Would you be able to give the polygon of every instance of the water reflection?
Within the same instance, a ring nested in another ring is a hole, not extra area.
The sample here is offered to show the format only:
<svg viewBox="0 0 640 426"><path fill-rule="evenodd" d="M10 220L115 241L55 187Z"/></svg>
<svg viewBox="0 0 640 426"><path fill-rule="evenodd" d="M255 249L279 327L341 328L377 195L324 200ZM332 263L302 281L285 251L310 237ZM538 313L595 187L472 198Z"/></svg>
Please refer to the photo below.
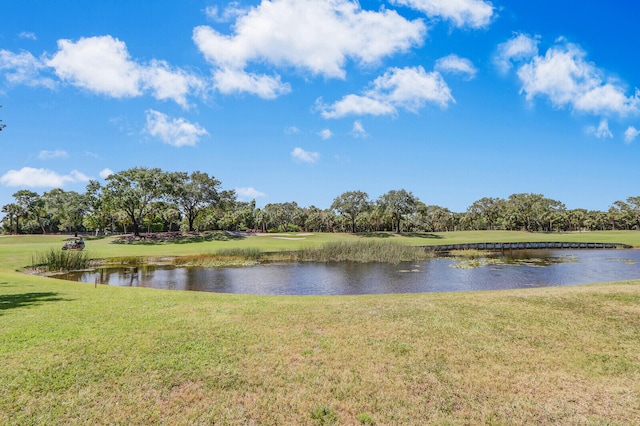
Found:
<svg viewBox="0 0 640 426"><path fill-rule="evenodd" d="M444 258L393 265L388 264L334 263L287 263L225 268L208 268L186 267L176 268L145 265L132 268L105 268L92 272L83 272L67 274L58 278L91 283L97 282L111 285L228 293L275 295L343 295L490 290L535 287L573 285L640 278L640 250L559 250L555 251L520 251L476 267L460 267L460 262L455 259Z"/></svg>

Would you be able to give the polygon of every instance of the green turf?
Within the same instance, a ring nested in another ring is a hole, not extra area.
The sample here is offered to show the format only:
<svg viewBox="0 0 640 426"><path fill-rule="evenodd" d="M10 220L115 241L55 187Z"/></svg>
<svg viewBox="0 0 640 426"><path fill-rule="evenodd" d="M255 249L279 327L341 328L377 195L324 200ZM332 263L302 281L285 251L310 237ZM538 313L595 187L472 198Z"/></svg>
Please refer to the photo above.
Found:
<svg viewBox="0 0 640 426"><path fill-rule="evenodd" d="M640 280L586 286L490 292L322 297L264 297L115 287L69 282L18 273L35 251L61 246L64 236L0 237L0 424L30 425L105 424L321 424L335 419L336 424L621 424L638 424L640 414ZM100 257L187 255L227 248L256 246L263 250L291 250L330 241L377 237L326 234L282 239L258 237L230 241L169 245L118 246L107 239L86 242L88 253ZM437 241L455 242L548 240L546 235L519 233L449 233ZM617 242L640 246L639 234L618 232L551 235L576 241ZM425 237L389 237L417 245Z"/></svg>

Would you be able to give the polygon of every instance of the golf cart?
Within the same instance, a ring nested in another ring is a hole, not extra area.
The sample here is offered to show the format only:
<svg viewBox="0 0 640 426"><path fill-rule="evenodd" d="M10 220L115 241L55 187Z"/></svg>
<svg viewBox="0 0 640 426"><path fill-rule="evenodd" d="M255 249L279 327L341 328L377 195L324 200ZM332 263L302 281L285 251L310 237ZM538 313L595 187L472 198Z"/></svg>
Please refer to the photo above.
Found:
<svg viewBox="0 0 640 426"><path fill-rule="evenodd" d="M80 237L71 237L66 240L62 248L62 250L82 250L85 248L85 244L82 238Z"/></svg>

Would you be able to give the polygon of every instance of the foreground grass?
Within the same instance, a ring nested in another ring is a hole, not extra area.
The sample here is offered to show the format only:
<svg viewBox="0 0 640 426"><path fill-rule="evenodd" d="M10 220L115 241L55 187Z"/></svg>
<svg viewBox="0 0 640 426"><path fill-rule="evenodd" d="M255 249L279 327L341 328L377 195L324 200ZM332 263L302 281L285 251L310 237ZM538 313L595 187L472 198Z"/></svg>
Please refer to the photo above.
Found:
<svg viewBox="0 0 640 426"><path fill-rule="evenodd" d="M97 286L22 275L14 271L28 263L29 252L57 245L51 236L0 245L0 424L318 424L333 419L338 424L638 424L640 418L640 280L602 285L493 292L337 297L263 297ZM167 255L166 247L144 246L126 255L152 256ZM213 251L216 245L186 245L174 248L182 254L195 254L203 248ZM88 242L90 250L109 252L107 241ZM276 245L304 244L303 240L277 240Z"/></svg>

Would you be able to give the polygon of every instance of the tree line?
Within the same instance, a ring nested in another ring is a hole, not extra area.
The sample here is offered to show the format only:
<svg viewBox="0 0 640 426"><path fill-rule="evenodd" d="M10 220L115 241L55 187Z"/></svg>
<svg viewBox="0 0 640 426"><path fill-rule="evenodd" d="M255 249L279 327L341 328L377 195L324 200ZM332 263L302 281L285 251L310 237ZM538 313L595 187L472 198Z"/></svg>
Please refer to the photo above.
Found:
<svg viewBox="0 0 640 426"><path fill-rule="evenodd" d="M563 203L540 194L524 193L510 195L507 199L486 197L476 201L463 212L453 212L444 207L426 204L404 189L390 191L373 200L364 191L348 191L336 197L329 208L303 207L294 202L271 203L257 209L255 202L240 202L233 190L224 190L217 179L202 172L167 172L157 168L136 167L107 176L103 185L93 180L88 183L85 193L55 189L41 194L23 189L13 194L14 202L2 206L3 217L0 224L2 232L15 234L26 233L90 232L99 234L177 231L208 231L212 230L278 232L373 232L384 231L407 232L440 232L458 230L524 230L534 232L547 232L601 230L640 230L640 196L628 198L624 201L615 201L606 212L581 209L567 209Z"/></svg>

